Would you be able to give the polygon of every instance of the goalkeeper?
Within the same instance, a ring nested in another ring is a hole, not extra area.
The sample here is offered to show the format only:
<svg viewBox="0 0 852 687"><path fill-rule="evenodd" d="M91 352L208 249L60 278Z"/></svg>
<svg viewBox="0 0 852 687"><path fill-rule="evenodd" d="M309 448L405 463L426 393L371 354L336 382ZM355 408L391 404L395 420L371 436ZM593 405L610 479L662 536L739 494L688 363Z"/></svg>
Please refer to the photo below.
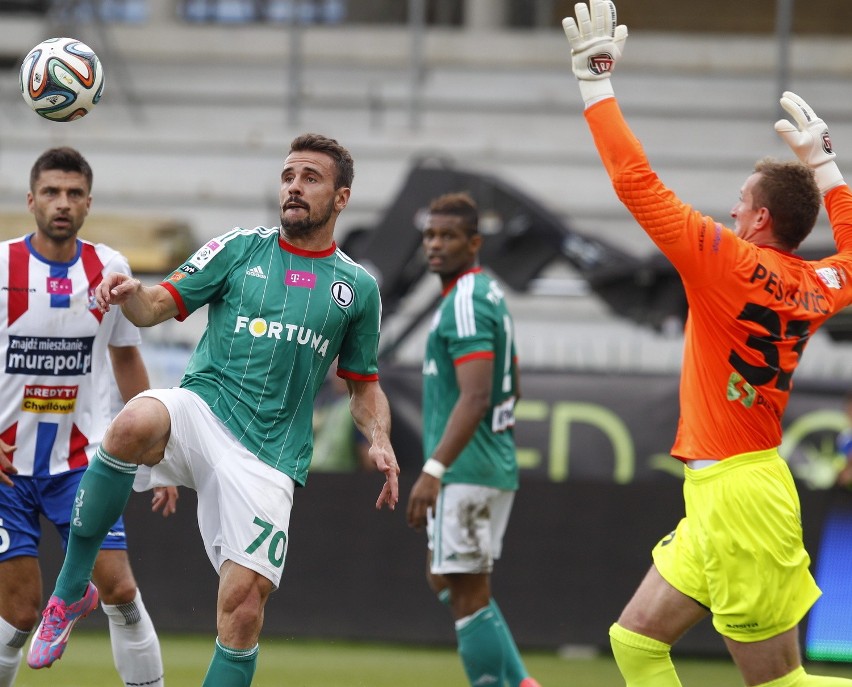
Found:
<svg viewBox="0 0 852 687"><path fill-rule="evenodd" d="M681 685L670 658L670 647L694 625L710 614L748 687L824 687L852 685L852 680L807 675L801 663L797 625L821 593L809 571L809 557L803 546L799 499L788 468L777 452L782 437L781 420L791 392L793 374L810 337L827 318L852 303L852 196L836 165L826 125L801 98L787 91L780 102L793 121L780 120L774 127L800 160L789 162L761 159L743 184L731 211L732 229L682 203L656 176L614 99L610 75L623 50L628 30L616 23L615 6L608 0L576 4L575 15L563 21L590 131L618 197L680 273L689 303L680 391L680 420L671 455L684 463L685 518L654 548L652 567L610 631L613 654L628 687L675 687ZM792 253L812 230L824 200L839 253L818 261L805 261Z"/></svg>

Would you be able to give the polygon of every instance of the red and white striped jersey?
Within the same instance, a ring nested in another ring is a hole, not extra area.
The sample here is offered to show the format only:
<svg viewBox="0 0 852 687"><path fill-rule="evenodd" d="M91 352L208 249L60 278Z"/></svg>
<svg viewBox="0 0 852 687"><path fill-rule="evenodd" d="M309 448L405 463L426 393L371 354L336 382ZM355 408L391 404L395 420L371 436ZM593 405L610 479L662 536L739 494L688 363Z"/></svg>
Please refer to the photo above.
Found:
<svg viewBox="0 0 852 687"><path fill-rule="evenodd" d="M86 466L102 438L111 419L110 398L113 374L107 346L138 346L141 342L138 329L127 320L118 307L103 315L94 304L94 290L108 271L131 273L126 258L107 246L78 240L76 257L68 263L51 262L37 255L28 236L0 243L0 359L4 363L0 399L0 439L17 447L10 458L21 476L46 476Z"/></svg>

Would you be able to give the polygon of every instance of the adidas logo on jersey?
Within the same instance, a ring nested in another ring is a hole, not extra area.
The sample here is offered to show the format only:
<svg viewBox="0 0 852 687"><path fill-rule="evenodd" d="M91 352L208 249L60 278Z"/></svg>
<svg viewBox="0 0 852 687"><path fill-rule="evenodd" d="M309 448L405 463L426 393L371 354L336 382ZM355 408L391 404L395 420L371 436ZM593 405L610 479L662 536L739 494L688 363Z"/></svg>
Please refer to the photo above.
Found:
<svg viewBox="0 0 852 687"><path fill-rule="evenodd" d="M250 276L257 277L262 279L266 279L267 277L260 266L256 266L247 270L246 274Z"/></svg>

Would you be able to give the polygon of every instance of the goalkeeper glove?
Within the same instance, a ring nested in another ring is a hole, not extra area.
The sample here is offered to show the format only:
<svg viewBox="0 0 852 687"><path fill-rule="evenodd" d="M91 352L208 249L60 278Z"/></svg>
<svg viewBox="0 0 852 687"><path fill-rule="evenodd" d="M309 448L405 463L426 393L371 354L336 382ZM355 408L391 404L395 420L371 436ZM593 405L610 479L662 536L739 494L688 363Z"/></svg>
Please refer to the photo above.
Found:
<svg viewBox="0 0 852 687"><path fill-rule="evenodd" d="M790 114L796 125L784 119L775 122L774 129L802 162L814 170L815 179L822 194L843 183L844 180L835 161L836 155L833 151L827 125L802 98L789 91L785 91L780 101L781 106Z"/></svg>
<svg viewBox="0 0 852 687"><path fill-rule="evenodd" d="M562 25L572 50L572 68L575 76L578 80L581 94L587 106L597 101L614 95L609 76L622 53L627 36L627 27L616 23L617 18L615 4L610 0L589 0L589 6L579 1L575 6L575 17L567 17L563 19Z"/></svg>

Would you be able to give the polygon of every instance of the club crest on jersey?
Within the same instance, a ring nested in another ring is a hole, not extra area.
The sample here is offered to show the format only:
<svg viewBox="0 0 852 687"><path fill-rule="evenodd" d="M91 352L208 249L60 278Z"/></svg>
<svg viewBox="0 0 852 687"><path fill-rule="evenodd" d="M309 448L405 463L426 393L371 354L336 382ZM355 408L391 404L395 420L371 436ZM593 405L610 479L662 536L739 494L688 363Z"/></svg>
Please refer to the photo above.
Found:
<svg viewBox="0 0 852 687"><path fill-rule="evenodd" d="M589 57L588 62L588 69L592 74L599 75L612 72L614 65L614 60L612 55L607 52L602 52Z"/></svg>
<svg viewBox="0 0 852 687"><path fill-rule="evenodd" d="M345 282L341 281L335 281L331 286L331 296L337 304L343 308L348 308L354 301L355 294L353 288Z"/></svg>
<svg viewBox="0 0 852 687"><path fill-rule="evenodd" d="M204 268L214 256L224 248L224 244L215 240L211 240L201 248L192 256L188 262L200 270Z"/></svg>

